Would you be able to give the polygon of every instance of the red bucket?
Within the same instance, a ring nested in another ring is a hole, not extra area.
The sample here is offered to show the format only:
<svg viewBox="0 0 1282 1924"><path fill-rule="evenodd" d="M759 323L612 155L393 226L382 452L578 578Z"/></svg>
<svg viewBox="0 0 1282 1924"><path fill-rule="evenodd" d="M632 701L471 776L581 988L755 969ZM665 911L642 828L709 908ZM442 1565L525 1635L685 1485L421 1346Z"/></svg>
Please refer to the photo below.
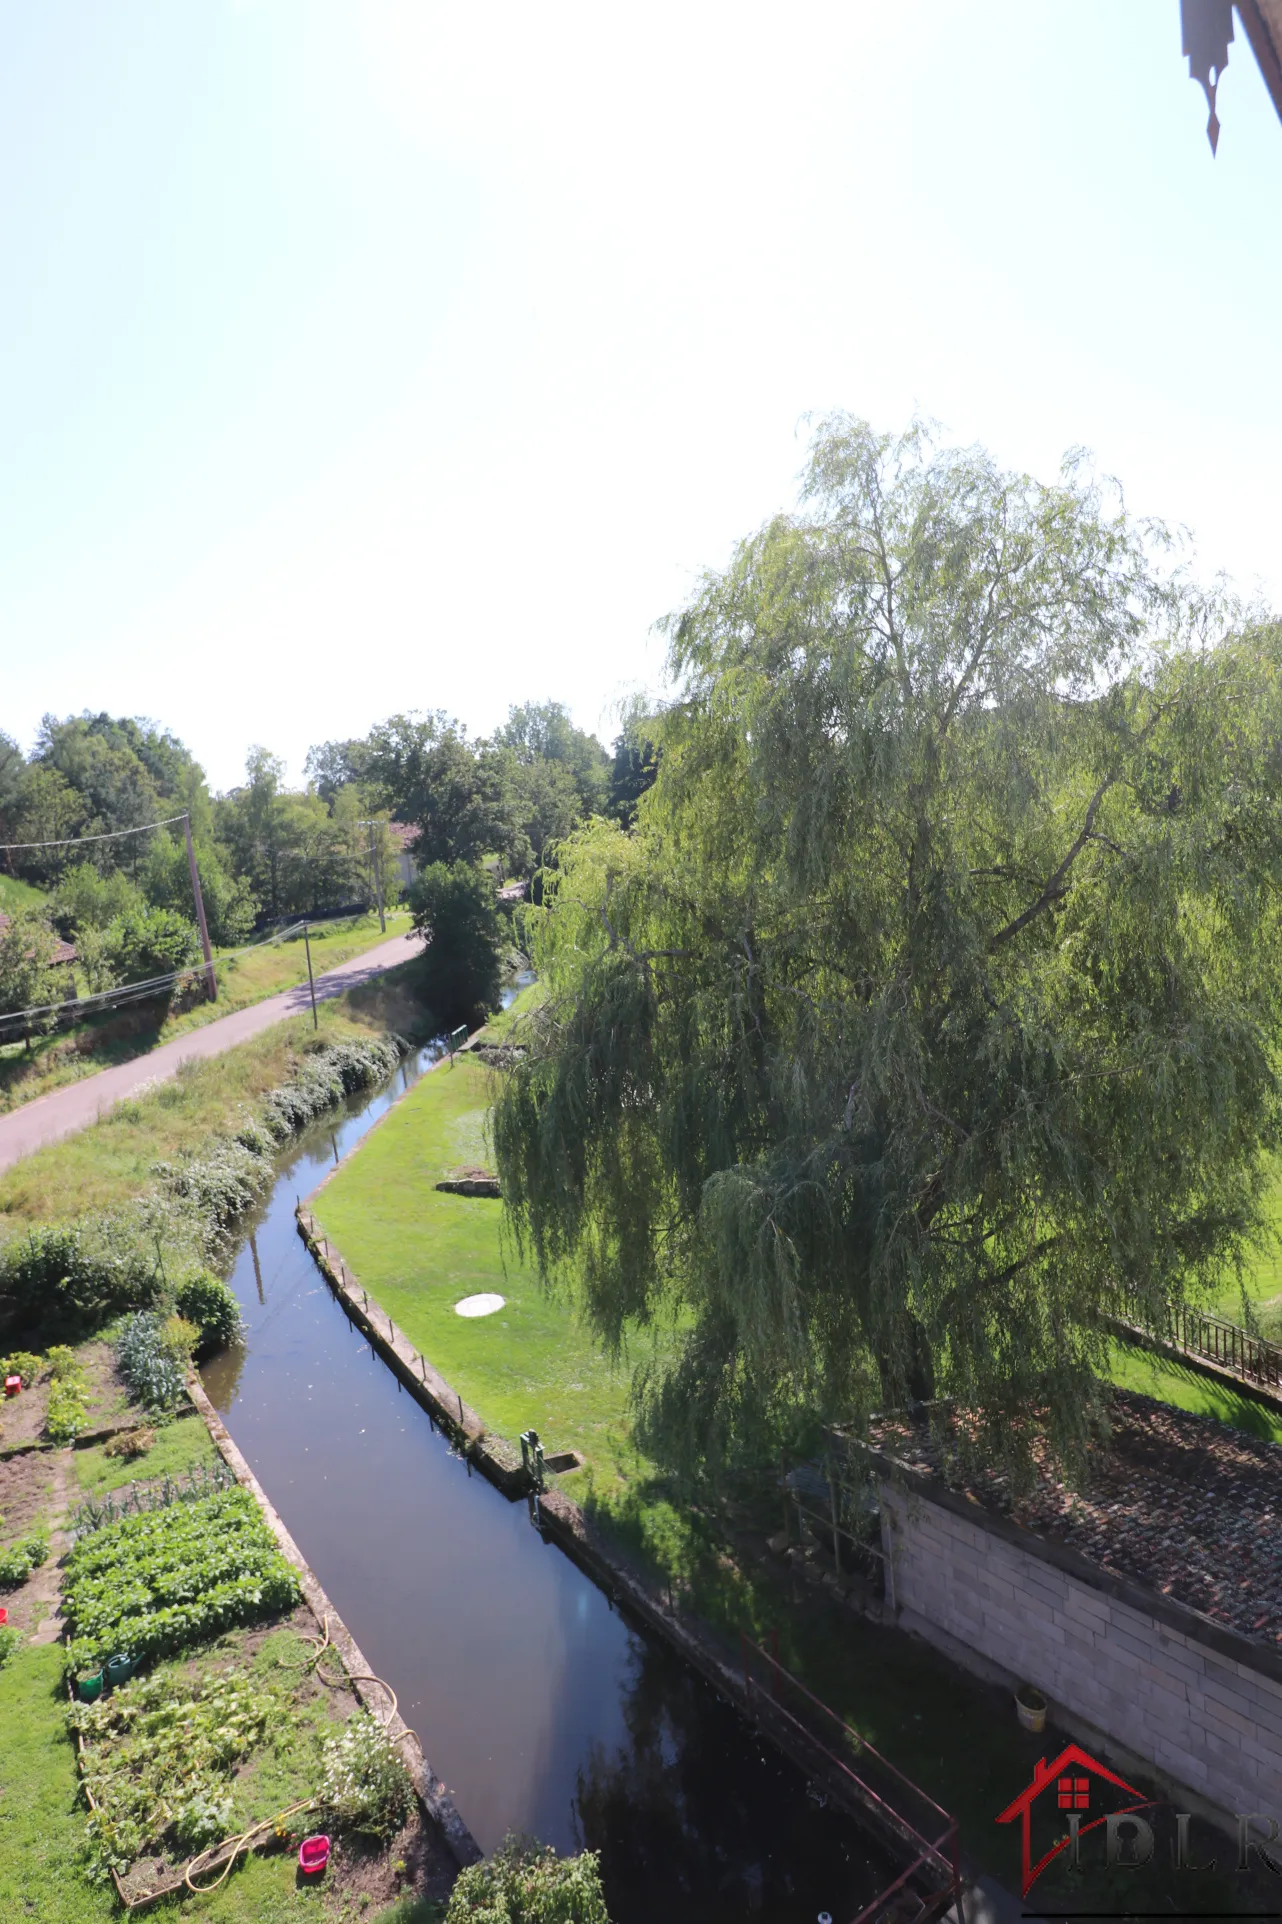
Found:
<svg viewBox="0 0 1282 1924"><path fill-rule="evenodd" d="M8 1612L6 1607L0 1607L0 1627L7 1625L8 1619Z"/></svg>
<svg viewBox="0 0 1282 1924"><path fill-rule="evenodd" d="M316 1835L304 1839L299 1848L298 1860L300 1870L306 1875L317 1875L324 1871L329 1859L331 1844L328 1835Z"/></svg>
<svg viewBox="0 0 1282 1924"><path fill-rule="evenodd" d="M22 1380L19 1374L5 1376L5 1396L12 1396L18 1394L22 1387Z"/></svg>

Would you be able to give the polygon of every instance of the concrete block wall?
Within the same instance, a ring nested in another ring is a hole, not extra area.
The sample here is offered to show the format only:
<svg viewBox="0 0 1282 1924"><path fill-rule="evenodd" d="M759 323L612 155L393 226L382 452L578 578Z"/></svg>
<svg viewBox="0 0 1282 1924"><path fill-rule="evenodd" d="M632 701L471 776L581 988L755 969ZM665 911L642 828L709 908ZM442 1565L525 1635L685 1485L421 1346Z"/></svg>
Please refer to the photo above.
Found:
<svg viewBox="0 0 1282 1924"><path fill-rule="evenodd" d="M883 1547L889 1562L888 1600L923 1635L940 1632L1003 1671L1037 1686L1046 1696L1225 1812L1258 1812L1282 1818L1282 1667L1272 1655L1182 1607L1100 1571L1096 1581L1086 1561L959 1500L935 1501L921 1489L887 1481L882 1490Z"/></svg>

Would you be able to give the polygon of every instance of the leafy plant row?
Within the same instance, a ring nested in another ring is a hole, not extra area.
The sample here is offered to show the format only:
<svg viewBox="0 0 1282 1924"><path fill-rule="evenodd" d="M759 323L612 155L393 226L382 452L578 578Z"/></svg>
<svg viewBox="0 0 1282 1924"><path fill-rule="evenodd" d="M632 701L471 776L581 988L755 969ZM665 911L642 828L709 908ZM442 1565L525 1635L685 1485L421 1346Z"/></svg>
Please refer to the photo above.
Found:
<svg viewBox="0 0 1282 1924"><path fill-rule="evenodd" d="M62 1608L72 1641L69 1659L76 1670L123 1651L138 1661L178 1652L224 1630L269 1616L294 1605L300 1596L297 1575L281 1554L251 1494L240 1489L147 1512L105 1526L76 1544L67 1564Z"/></svg>

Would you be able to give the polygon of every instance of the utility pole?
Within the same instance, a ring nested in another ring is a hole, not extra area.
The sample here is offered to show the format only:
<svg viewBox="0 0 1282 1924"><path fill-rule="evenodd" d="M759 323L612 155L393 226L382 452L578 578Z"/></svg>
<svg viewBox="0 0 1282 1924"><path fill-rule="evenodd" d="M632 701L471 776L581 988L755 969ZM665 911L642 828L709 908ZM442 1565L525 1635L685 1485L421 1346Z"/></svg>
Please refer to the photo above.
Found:
<svg viewBox="0 0 1282 1924"><path fill-rule="evenodd" d="M376 847L376 824L371 821L371 853L375 879L377 904L380 922L380 931L385 934L386 928L381 881L381 865Z"/></svg>
<svg viewBox="0 0 1282 1924"><path fill-rule="evenodd" d="M314 1029L318 1029L318 1022L312 965L310 955L310 948L308 924L304 922L304 929L305 946L314 1025Z"/></svg>
<svg viewBox="0 0 1282 1924"><path fill-rule="evenodd" d="M217 1000L216 980L204 906L192 837L189 812L183 816L188 861L205 964L205 976L208 999L212 1002Z"/></svg>

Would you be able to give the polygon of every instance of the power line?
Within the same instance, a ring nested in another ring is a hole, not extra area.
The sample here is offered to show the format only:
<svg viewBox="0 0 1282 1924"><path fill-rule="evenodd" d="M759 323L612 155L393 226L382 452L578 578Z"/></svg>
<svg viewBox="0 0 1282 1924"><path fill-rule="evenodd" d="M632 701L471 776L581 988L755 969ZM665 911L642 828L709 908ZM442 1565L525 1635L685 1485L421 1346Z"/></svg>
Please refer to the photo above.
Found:
<svg viewBox="0 0 1282 1924"><path fill-rule="evenodd" d="M165 827L184 820L185 816L180 814L156 823L97 834L63 839L22 844L0 844L0 853L4 853L66 847L120 838L150 832L154 829Z"/></svg>
<svg viewBox="0 0 1282 1924"><path fill-rule="evenodd" d="M113 988L80 997L64 998L59 1001L0 1014L0 1029L24 1023L27 1018L61 1012L71 1014L92 1009L92 1005L107 1004L118 1007L129 1001L145 999L185 978L203 973L204 963L185 966L180 969L135 983L118 984ZM247 945L220 957L220 962L226 962L284 940L306 925L301 921L274 933L263 941Z"/></svg>

